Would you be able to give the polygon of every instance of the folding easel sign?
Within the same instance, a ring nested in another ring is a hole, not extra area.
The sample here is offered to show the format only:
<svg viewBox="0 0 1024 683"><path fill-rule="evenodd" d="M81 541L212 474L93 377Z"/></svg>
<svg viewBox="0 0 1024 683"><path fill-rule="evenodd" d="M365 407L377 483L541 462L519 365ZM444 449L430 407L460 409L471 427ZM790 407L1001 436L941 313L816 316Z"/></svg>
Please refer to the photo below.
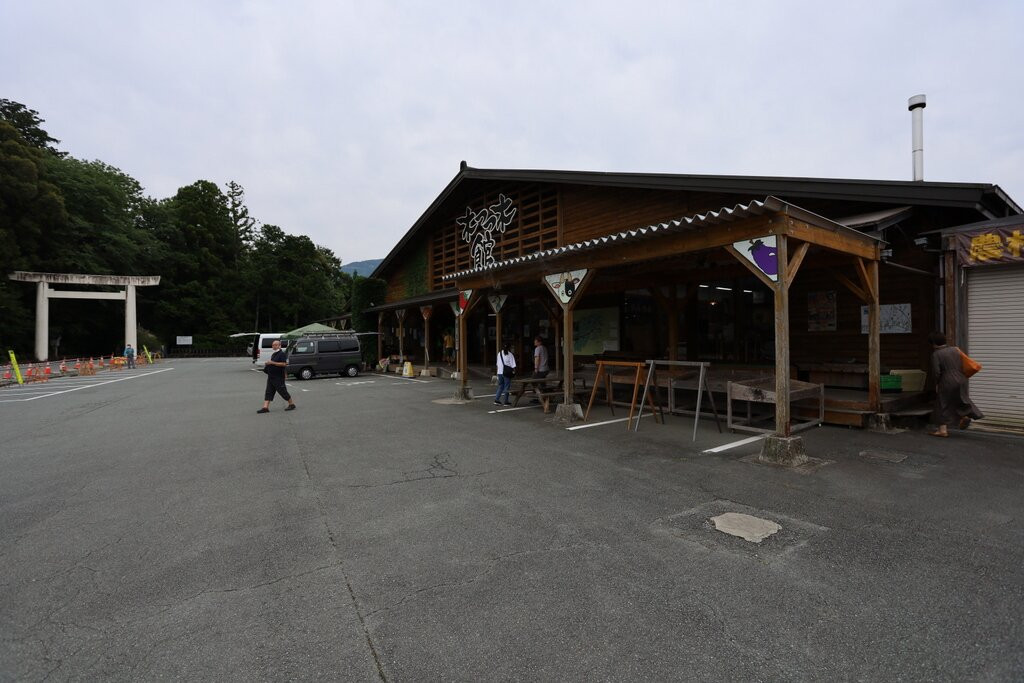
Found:
<svg viewBox="0 0 1024 683"><path fill-rule="evenodd" d="M576 292L577 287L583 280L587 273L587 269L582 269L561 273L544 276L548 285L562 304L567 305L572 299Z"/></svg>
<svg viewBox="0 0 1024 683"><path fill-rule="evenodd" d="M774 282L778 282L778 261L776 236L769 235L752 239L735 242L733 246L738 253L756 267Z"/></svg>

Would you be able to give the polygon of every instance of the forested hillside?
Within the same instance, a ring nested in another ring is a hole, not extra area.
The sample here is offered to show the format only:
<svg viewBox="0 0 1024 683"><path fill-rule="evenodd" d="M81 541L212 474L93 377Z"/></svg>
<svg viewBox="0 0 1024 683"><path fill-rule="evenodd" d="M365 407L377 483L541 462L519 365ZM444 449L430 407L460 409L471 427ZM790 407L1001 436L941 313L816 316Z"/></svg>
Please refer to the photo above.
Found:
<svg viewBox="0 0 1024 683"><path fill-rule="evenodd" d="M278 226L260 223L247 211L243 187L231 181L223 187L202 178L179 189L173 197L158 199L147 196L142 185L128 174L101 161L77 159L59 150L58 141L48 134L38 113L15 101L0 100L0 352L12 349L27 356L33 346L35 284L10 281L6 275L14 270L121 275L160 275L160 286L138 288L138 322L162 343L173 344L177 335L192 335L197 347L222 348L246 343L227 338L232 332L287 329L348 310L352 277L340 270L341 262L329 249L316 245L307 237L287 234ZM123 341L124 302L56 299L50 302L50 338L60 337L60 355L92 354L116 349Z"/></svg>

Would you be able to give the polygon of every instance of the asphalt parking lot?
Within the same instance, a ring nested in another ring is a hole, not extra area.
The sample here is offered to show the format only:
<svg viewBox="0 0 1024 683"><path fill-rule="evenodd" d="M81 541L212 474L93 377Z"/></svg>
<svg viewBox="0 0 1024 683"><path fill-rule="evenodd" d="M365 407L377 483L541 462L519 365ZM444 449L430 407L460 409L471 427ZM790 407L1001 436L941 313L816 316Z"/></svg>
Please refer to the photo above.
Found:
<svg viewBox="0 0 1024 683"><path fill-rule="evenodd" d="M737 439L704 422L694 445L688 419L645 420L637 434L616 423L569 432L537 410L496 411L489 398L451 405L452 382L369 375L289 383L299 409L285 414L278 398L267 415L257 415L265 380L243 359L172 361L86 386L53 379L40 393L0 388L0 679L417 680L426 679L655 680L1021 680L1024 672L1024 440L972 431L941 440L910 432L886 434L825 428L804 433L816 466L797 471L751 463L757 444L711 453L703 451ZM729 511L775 521L781 530L758 545L717 531L709 519Z"/></svg>

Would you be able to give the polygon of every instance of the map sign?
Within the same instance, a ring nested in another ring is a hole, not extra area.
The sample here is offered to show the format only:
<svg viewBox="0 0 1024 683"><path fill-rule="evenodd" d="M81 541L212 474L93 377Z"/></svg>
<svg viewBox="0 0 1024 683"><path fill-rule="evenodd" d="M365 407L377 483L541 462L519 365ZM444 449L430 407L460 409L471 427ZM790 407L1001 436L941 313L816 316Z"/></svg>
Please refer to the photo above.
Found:
<svg viewBox="0 0 1024 683"><path fill-rule="evenodd" d="M907 334L912 332L911 303L903 304L885 304L880 306L880 334ZM861 306L861 332L867 335L869 326L868 314L869 306Z"/></svg>

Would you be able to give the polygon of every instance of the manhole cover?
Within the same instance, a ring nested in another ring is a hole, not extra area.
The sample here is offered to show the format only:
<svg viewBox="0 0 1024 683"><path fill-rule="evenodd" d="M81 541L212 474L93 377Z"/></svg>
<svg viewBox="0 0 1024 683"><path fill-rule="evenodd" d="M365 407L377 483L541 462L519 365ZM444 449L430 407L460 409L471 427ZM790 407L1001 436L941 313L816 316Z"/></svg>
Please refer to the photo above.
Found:
<svg viewBox="0 0 1024 683"><path fill-rule="evenodd" d="M908 454L894 451L882 450L866 450L860 452L860 456L868 460L895 463L903 462L908 456Z"/></svg>

